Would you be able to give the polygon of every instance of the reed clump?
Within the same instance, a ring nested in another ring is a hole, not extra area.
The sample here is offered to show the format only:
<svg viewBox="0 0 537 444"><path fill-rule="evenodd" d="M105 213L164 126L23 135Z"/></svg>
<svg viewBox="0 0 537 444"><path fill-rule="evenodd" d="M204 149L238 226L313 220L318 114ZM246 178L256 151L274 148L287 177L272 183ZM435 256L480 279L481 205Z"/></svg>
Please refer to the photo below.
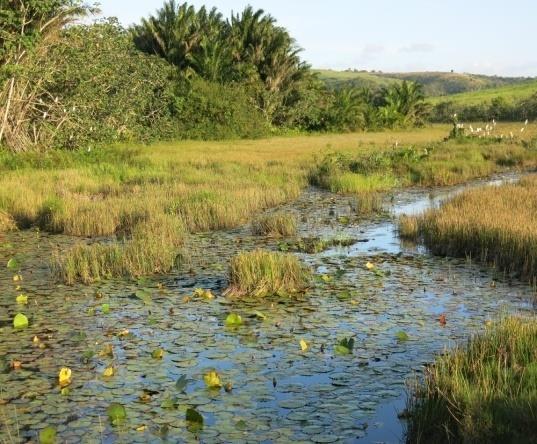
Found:
<svg viewBox="0 0 537 444"><path fill-rule="evenodd" d="M265 214L255 218L252 224L252 231L254 235L262 236L281 237L295 236L297 229L297 222L296 218L293 214L286 212L274 212L276 213Z"/></svg>
<svg viewBox="0 0 537 444"><path fill-rule="evenodd" d="M56 252L53 259L53 270L57 277L69 285L79 282L90 284L104 279L128 277L134 278L146 275L167 273L176 265L181 256L181 248L184 242L185 230L183 223L177 217L160 215L151 218L146 222L135 225L131 233L123 235L113 242L79 243L66 252Z"/></svg>
<svg viewBox="0 0 537 444"><path fill-rule="evenodd" d="M537 176L530 176L517 183L485 187L467 191L436 209L430 210L418 218L419 230L426 244L435 254L464 257L468 256L494 265L503 271L515 273L534 282L537 278Z"/></svg>
<svg viewBox="0 0 537 444"><path fill-rule="evenodd" d="M236 297L263 297L275 295L286 296L302 292L308 287L311 277L311 273L299 260L295 255L258 249L251 252L242 252L235 256L231 261L229 275L229 287L225 294Z"/></svg>
<svg viewBox="0 0 537 444"><path fill-rule="evenodd" d="M409 415L407 443L490 443L494 442L517 443L537 443L537 345L537 318L509 317L501 320L485 332L470 339L466 346L461 346L437 358L434 364L427 368L423 379L415 388L409 401L408 410Z"/></svg>

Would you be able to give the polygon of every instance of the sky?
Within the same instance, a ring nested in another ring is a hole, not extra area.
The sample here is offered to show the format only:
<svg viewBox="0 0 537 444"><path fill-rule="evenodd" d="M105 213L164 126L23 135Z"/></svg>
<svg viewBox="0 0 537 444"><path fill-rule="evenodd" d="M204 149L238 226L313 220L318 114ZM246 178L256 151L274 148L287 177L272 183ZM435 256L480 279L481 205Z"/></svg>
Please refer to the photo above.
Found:
<svg viewBox="0 0 537 444"><path fill-rule="evenodd" d="M227 18L232 11L239 12L248 4L256 8L263 9L277 19L279 24L287 28L303 50L302 57L315 68L380 70L385 72L418 71L453 71L509 76L537 76L537 0L274 0L192 0L188 3L198 6L217 7ZM115 16L125 25L138 22L141 17L151 15L163 4L163 0L100 0L100 7L104 16Z"/></svg>

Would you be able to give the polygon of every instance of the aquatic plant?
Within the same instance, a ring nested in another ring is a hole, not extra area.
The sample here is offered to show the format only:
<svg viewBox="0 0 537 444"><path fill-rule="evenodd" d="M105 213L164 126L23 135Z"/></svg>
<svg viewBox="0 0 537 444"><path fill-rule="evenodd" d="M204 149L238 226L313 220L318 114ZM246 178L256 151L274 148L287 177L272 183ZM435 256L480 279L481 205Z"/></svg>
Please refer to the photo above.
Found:
<svg viewBox="0 0 537 444"><path fill-rule="evenodd" d="M276 213L271 213L260 216L254 219L252 223L252 232L256 235L262 236L283 237L292 236L296 234L296 224L297 226L296 218L292 214L283 212L274 212Z"/></svg>
<svg viewBox="0 0 537 444"><path fill-rule="evenodd" d="M427 367L423 380L417 384L408 402L409 419L407 441L413 443L446 442L478 443L499 442L537 442L537 355L537 322L535 318L510 317L501 320L485 332L472 338L467 344L438 357L432 366Z"/></svg>
<svg viewBox="0 0 537 444"><path fill-rule="evenodd" d="M303 291L307 288L310 278L310 272L294 255L262 250L256 250L251 252L242 252L232 258L230 266L230 285L225 294L240 297L248 296L261 297L273 295L286 296Z"/></svg>
<svg viewBox="0 0 537 444"><path fill-rule="evenodd" d="M417 240L419 236L419 230L418 221L417 217L413 216L401 215L398 220L397 228L400 238L408 240Z"/></svg>

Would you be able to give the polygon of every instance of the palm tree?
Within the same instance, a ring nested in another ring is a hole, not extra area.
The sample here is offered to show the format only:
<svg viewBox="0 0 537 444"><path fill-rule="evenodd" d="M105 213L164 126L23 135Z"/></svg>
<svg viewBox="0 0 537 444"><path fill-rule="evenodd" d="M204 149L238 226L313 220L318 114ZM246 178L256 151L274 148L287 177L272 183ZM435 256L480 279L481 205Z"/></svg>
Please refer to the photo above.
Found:
<svg viewBox="0 0 537 444"><path fill-rule="evenodd" d="M384 90L384 99L385 103L380 110L387 124L391 126L402 126L402 127L422 124L425 116L426 110L422 85L415 82L409 82L405 81L395 84Z"/></svg>

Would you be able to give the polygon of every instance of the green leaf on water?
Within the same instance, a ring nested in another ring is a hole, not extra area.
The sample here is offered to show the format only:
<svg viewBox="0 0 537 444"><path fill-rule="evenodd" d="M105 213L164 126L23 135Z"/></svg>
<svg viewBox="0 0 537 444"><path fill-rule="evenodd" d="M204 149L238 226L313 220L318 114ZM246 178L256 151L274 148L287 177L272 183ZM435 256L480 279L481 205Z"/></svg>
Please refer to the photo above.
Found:
<svg viewBox="0 0 537 444"><path fill-rule="evenodd" d="M7 268L11 270L17 270L20 268L20 264L19 263L15 258L11 258L7 263Z"/></svg>
<svg viewBox="0 0 537 444"><path fill-rule="evenodd" d="M40 431L39 436L39 440L40 444L55 444L57 440L57 433L56 429L50 426L47 427Z"/></svg>
<svg viewBox="0 0 537 444"><path fill-rule="evenodd" d="M236 429L240 431L244 431L247 430L248 427L246 421L242 420L239 420L235 425Z"/></svg>
<svg viewBox="0 0 537 444"><path fill-rule="evenodd" d="M107 410L107 414L111 423L116 426L119 425L125 421L127 416L126 410L124 406L118 403L111 403Z"/></svg>
<svg viewBox="0 0 537 444"><path fill-rule="evenodd" d="M352 295L350 291L343 291L336 297L341 301L346 301L351 299L352 297Z"/></svg>
<svg viewBox="0 0 537 444"><path fill-rule="evenodd" d="M101 309L102 313L105 314L109 314L111 309L109 304L102 304Z"/></svg>
<svg viewBox="0 0 537 444"><path fill-rule="evenodd" d="M320 280L325 283L329 283L333 281L333 277L329 275L325 274L324 274L320 276Z"/></svg>
<svg viewBox="0 0 537 444"><path fill-rule="evenodd" d="M240 315L233 313L232 313L227 316L225 323L226 326L231 327L237 327L242 325L243 321Z"/></svg>
<svg viewBox="0 0 537 444"><path fill-rule="evenodd" d="M173 409L177 408L178 399L176 398L169 397L165 399L164 399L162 403L161 404L161 408L166 409Z"/></svg>
<svg viewBox="0 0 537 444"><path fill-rule="evenodd" d="M135 297L142 301L145 305L148 305L152 303L152 297L151 292L145 289L140 289L135 292Z"/></svg>
<svg viewBox="0 0 537 444"><path fill-rule="evenodd" d="M396 333L396 339L400 342L404 342L409 340L410 339L409 335L405 332L404 331L400 331Z"/></svg>
<svg viewBox="0 0 537 444"><path fill-rule="evenodd" d="M23 329L29 326L29 321L27 317L23 314L19 313L14 317L13 321L13 325L15 329Z"/></svg>
<svg viewBox="0 0 537 444"><path fill-rule="evenodd" d="M164 356L164 350L161 348L157 348L159 349L155 349L152 353L152 357L155 359L162 359Z"/></svg>
<svg viewBox="0 0 537 444"><path fill-rule="evenodd" d="M192 431L198 431L202 429L203 428L204 420L202 415L194 408L188 408L186 411L186 420L189 425L189 429Z"/></svg>
<svg viewBox="0 0 537 444"><path fill-rule="evenodd" d="M253 315L259 319L264 320L268 319L267 318L267 316L263 313L257 310L253 312Z"/></svg>
<svg viewBox="0 0 537 444"><path fill-rule="evenodd" d="M177 390L181 392L184 392L188 384L188 380L186 376L184 375L182 375L177 381L175 385Z"/></svg>
<svg viewBox="0 0 537 444"><path fill-rule="evenodd" d="M341 355L349 355L353 353L353 350L355 342L354 338L350 337L351 338L345 338L340 341L335 347L334 350L336 354Z"/></svg>

